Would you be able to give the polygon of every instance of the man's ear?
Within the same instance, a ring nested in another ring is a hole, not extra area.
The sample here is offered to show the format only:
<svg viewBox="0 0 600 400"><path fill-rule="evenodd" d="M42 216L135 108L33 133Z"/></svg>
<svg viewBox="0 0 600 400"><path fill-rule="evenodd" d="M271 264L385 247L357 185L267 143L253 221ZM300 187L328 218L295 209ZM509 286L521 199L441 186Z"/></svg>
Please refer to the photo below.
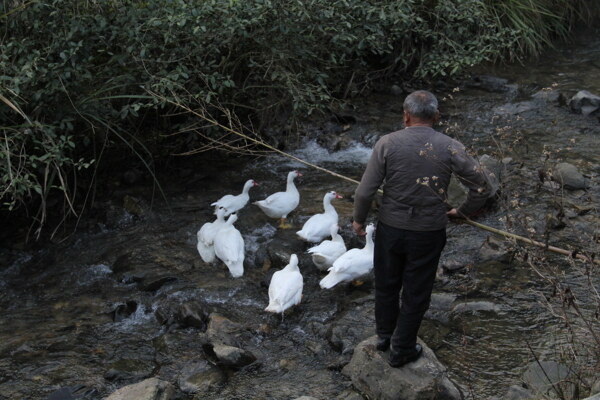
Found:
<svg viewBox="0 0 600 400"><path fill-rule="evenodd" d="M408 112L404 111L403 114L403 121L405 126L407 126L410 121L410 114Z"/></svg>
<svg viewBox="0 0 600 400"><path fill-rule="evenodd" d="M441 115L439 111L436 111L436 113L433 119L433 124L435 124L439 122L441 118Z"/></svg>

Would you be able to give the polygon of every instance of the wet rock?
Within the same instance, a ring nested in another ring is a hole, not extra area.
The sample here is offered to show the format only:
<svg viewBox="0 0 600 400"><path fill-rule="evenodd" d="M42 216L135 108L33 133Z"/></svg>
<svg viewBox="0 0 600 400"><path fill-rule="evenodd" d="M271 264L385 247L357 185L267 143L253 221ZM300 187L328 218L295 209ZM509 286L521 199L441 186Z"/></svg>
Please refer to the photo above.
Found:
<svg viewBox="0 0 600 400"><path fill-rule="evenodd" d="M208 361L202 361L198 362L192 362L184 365L177 379L179 387L186 394L202 395L212 391L226 382L226 376L223 371L207 362Z"/></svg>
<svg viewBox="0 0 600 400"><path fill-rule="evenodd" d="M395 84L391 86L389 92L394 96L399 96L397 97L403 96L405 92L401 86Z"/></svg>
<svg viewBox="0 0 600 400"><path fill-rule="evenodd" d="M448 321L448 317L450 312L453 308L453 304L457 297L456 295L448 293L433 293L431 297L431 301L430 306L425 316L425 318L439 321L444 323Z"/></svg>
<svg viewBox="0 0 600 400"><path fill-rule="evenodd" d="M479 260L483 262L490 261L495 261L503 263L508 263L512 258L515 250L511 248L506 241L494 235L489 235L482 245L479 250Z"/></svg>
<svg viewBox="0 0 600 400"><path fill-rule="evenodd" d="M586 116L596 112L600 107L600 96L595 95L585 90L580 91L570 99L568 104L571 110L576 113L582 114Z"/></svg>
<svg viewBox="0 0 600 400"><path fill-rule="evenodd" d="M343 354L351 354L358 343L373 334L375 325L372 299L368 299L368 304L359 304L351 306L351 311L346 312L333 323L328 334L328 340L332 347Z"/></svg>
<svg viewBox="0 0 600 400"><path fill-rule="evenodd" d="M154 292L158 290L167 284L173 282L177 280L177 278L173 276L164 276L164 277L145 279L141 282L140 286L140 290L148 292Z"/></svg>
<svg viewBox="0 0 600 400"><path fill-rule="evenodd" d="M128 300L125 304L118 304L115 308L111 313L112 320L115 322L119 322L127 318L136 311L138 306L137 302L132 300Z"/></svg>
<svg viewBox="0 0 600 400"><path fill-rule="evenodd" d="M311 396L302 396L300 397L299 397L293 400L320 400L316 398Z"/></svg>
<svg viewBox="0 0 600 400"><path fill-rule="evenodd" d="M347 389L338 395L335 399L338 400L364 400L365 398L359 393L351 389Z"/></svg>
<svg viewBox="0 0 600 400"><path fill-rule="evenodd" d="M182 327L191 327L199 329L205 332L207 325L208 317L208 313L203 307L203 306L197 303L183 303L176 309L174 317L176 322Z"/></svg>
<svg viewBox="0 0 600 400"><path fill-rule="evenodd" d="M153 363L147 360L127 359L122 359L109 364L109 370L104 374L104 378L109 381L138 381L150 377L154 369Z"/></svg>
<svg viewBox="0 0 600 400"><path fill-rule="evenodd" d="M467 84L468 87L474 88L478 88L485 91L490 92L505 92L509 90L508 83L507 79L497 77L489 75L479 75L474 77L472 81Z"/></svg>
<svg viewBox="0 0 600 400"><path fill-rule="evenodd" d="M514 385L509 388L507 392L502 398L502 400L528 400L536 398L530 391L525 388L521 386Z"/></svg>
<svg viewBox="0 0 600 400"><path fill-rule="evenodd" d="M464 271L468 265L468 261L455 258L445 259L440 262L440 268L442 273L448 275L452 275L452 274Z"/></svg>
<svg viewBox="0 0 600 400"><path fill-rule="evenodd" d="M590 395L591 396L598 394L600 394L600 379L598 379L598 380L594 382L591 388Z"/></svg>
<svg viewBox="0 0 600 400"><path fill-rule="evenodd" d="M256 359L256 356L249 351L236 347L224 345L217 345L212 348L216 356L222 365L232 368L240 368L253 363Z"/></svg>
<svg viewBox="0 0 600 400"><path fill-rule="evenodd" d="M462 399L463 395L455 384L447 378L446 368L438 361L432 350L428 348L426 344L419 339L419 343L423 346L423 355L414 362L408 364L401 368L393 368L389 366L387 359L387 353L381 353L375 349L376 336L372 336L358 345L349 364L341 372L350 378L355 388L369 398L385 400L404 400L433 399L455 400Z"/></svg>
<svg viewBox="0 0 600 400"><path fill-rule="evenodd" d="M81 385L75 385L77 386L64 387L50 394L45 400L80 400L93 399L97 398L98 394L95 389L91 389L85 386Z"/></svg>
<svg viewBox="0 0 600 400"><path fill-rule="evenodd" d="M138 199L129 195L125 195L123 199L123 208L129 213L136 216L140 217L145 214L145 210L140 199Z"/></svg>
<svg viewBox="0 0 600 400"><path fill-rule="evenodd" d="M566 104L566 99L564 95L557 90L549 89L543 89L532 95L532 98L538 101L542 102L551 103L562 106Z"/></svg>
<svg viewBox="0 0 600 400"><path fill-rule="evenodd" d="M236 335L244 330L243 326L217 313L212 313L209 317L208 325L205 333L208 342L215 343L224 344L232 346L237 346L239 345L236 339Z"/></svg>
<svg viewBox="0 0 600 400"><path fill-rule="evenodd" d="M500 306L494 303L487 301L472 301L468 302L460 303L454 306L452 310L452 314L458 314L480 312L498 312L502 309Z"/></svg>
<svg viewBox="0 0 600 400"><path fill-rule="evenodd" d="M587 187L585 178L577 169L575 166L569 163L560 163L555 166L553 170L553 174L552 179L564 186L566 189L575 190L585 189Z"/></svg>
<svg viewBox="0 0 600 400"><path fill-rule="evenodd" d="M510 116L517 115L523 113L540 109L543 105L536 101L524 101L522 102L512 103L508 103L494 108L493 110L494 114L504 116Z"/></svg>
<svg viewBox="0 0 600 400"><path fill-rule="evenodd" d="M306 244L298 238L295 232L302 227L298 227L298 229L288 229L278 233L267 245L267 251L270 262L271 269L280 269L288 264L291 254L303 254L305 250Z"/></svg>
<svg viewBox="0 0 600 400"><path fill-rule="evenodd" d="M542 396L559 397L554 388L561 390L565 394L565 398L573 398L576 389L576 385L570 381L573 375L568 366L552 361L542 361L538 362L533 362L529 365L522 378L528 388L537 395L534 397Z"/></svg>
<svg viewBox="0 0 600 400"><path fill-rule="evenodd" d="M169 400L174 398L174 389L170 383L155 378L151 378L141 382L123 387L113 393L104 400Z"/></svg>
<svg viewBox="0 0 600 400"><path fill-rule="evenodd" d="M595 395L594 395L590 397L589 397L582 400L600 400L600 393Z"/></svg>

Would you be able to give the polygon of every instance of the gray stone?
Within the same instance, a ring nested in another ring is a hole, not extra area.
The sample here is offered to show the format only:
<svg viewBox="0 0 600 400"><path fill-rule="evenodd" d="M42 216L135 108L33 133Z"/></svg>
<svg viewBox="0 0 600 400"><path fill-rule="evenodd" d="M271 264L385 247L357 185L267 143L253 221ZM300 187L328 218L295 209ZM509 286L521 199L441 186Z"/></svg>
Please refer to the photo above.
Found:
<svg viewBox="0 0 600 400"><path fill-rule="evenodd" d="M572 398L576 388L574 383L569 381L572 375L569 367L554 361L541 361L539 362L533 362L529 365L522 378L526 385L537 395L556 397L560 396L555 392L558 390L563 392L566 398Z"/></svg>
<svg viewBox="0 0 600 400"><path fill-rule="evenodd" d="M514 250L508 247L507 241L501 239L494 235L489 235L482 245L479 250L479 260L482 262L491 261L495 261L503 263L506 263L510 261L513 255Z"/></svg>
<svg viewBox="0 0 600 400"><path fill-rule="evenodd" d="M311 396L302 396L300 397L299 397L293 400L320 400L316 398Z"/></svg>
<svg viewBox="0 0 600 400"><path fill-rule="evenodd" d="M589 115L597 111L600 107L600 97L589 92L590 91L582 90L575 95L571 98L568 104L572 111L583 114L585 116Z"/></svg>
<svg viewBox="0 0 600 400"><path fill-rule="evenodd" d="M208 319L208 314L200 304L194 303L184 303L179 306L176 311L174 316L179 325L183 327L192 327L197 328L201 330L205 330L207 326L206 322Z"/></svg>
<svg viewBox="0 0 600 400"><path fill-rule="evenodd" d="M243 326L217 313L211 313L206 331L206 335L209 341L213 343L225 344L232 346L239 346L236 334L243 331Z"/></svg>
<svg viewBox="0 0 600 400"><path fill-rule="evenodd" d="M509 388L507 392L502 398L502 400L527 400L534 399L535 396L528 390L520 386L514 385Z"/></svg>
<svg viewBox="0 0 600 400"><path fill-rule="evenodd" d="M590 394L591 396L593 395L600 394L600 379L598 379L592 386Z"/></svg>
<svg viewBox="0 0 600 400"><path fill-rule="evenodd" d="M334 398L337 400L364 400L364 397L359 393L351 389L347 389Z"/></svg>
<svg viewBox="0 0 600 400"><path fill-rule="evenodd" d="M205 361L188 363L183 367L178 377L178 384L181 390L185 393L198 395L206 393L223 384L226 380L225 374L218 368L213 366Z"/></svg>
<svg viewBox="0 0 600 400"><path fill-rule="evenodd" d="M565 105L566 101L563 94L556 90L550 89L543 89L532 95L532 98L538 101L549 103L554 103L558 105Z"/></svg>
<svg viewBox="0 0 600 400"><path fill-rule="evenodd" d="M497 115L507 116L516 115L530 111L541 109L542 105L538 102L534 101L522 101L524 102L512 103L508 103L494 108L493 113Z"/></svg>
<svg viewBox="0 0 600 400"><path fill-rule="evenodd" d="M600 393L599 393L597 394L596 394L590 397L583 399L584 400L600 400Z"/></svg>
<svg viewBox="0 0 600 400"><path fill-rule="evenodd" d="M586 182L584 177L577 169L574 165L567 163L559 163L554 167L553 174L553 180L563 185L566 189L575 190L585 189L587 187Z"/></svg>
<svg viewBox="0 0 600 400"><path fill-rule="evenodd" d="M386 358L387 353L381 353L375 349L376 335L358 344L351 360L341 372L351 379L355 388L368 398L383 400L455 400L463 398L462 394L455 384L448 379L446 369L437 359L432 350L428 348L426 344L419 339L419 343L423 346L423 354L419 359L400 368L394 368L390 367Z"/></svg>
<svg viewBox="0 0 600 400"><path fill-rule="evenodd" d="M494 303L487 301L472 301L468 302L460 303L453 307L452 314L459 314L469 312L498 312L501 310L500 306Z"/></svg>
<svg viewBox="0 0 600 400"><path fill-rule="evenodd" d="M174 389L170 383L155 378L151 378L131 385L125 386L114 392L104 400L169 400L173 398L174 394Z"/></svg>
<svg viewBox="0 0 600 400"><path fill-rule="evenodd" d="M481 89L490 92L505 92L509 90L508 83L507 79L497 77L489 75L481 75L474 77L473 82L468 82L468 86Z"/></svg>
<svg viewBox="0 0 600 400"><path fill-rule="evenodd" d="M216 357L221 364L228 367L236 368L240 368L244 366L248 365L254 362L257 358L250 352L236 347L225 345L214 345L212 349Z"/></svg>

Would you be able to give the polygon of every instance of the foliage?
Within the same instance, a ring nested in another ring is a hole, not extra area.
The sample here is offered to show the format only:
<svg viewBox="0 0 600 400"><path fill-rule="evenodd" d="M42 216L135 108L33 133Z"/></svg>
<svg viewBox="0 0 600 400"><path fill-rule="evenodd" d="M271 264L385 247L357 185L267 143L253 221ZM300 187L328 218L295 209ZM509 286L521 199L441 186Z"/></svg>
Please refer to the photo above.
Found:
<svg viewBox="0 0 600 400"><path fill-rule="evenodd" d="M180 0L38 1L6 0L0 9L0 126L2 145L0 172L2 207L13 209L21 204L39 206L38 223L43 224L48 194L56 190L66 196L67 212L77 212L74 180L105 153L123 146L152 172L151 165L164 140L161 130L185 131L192 121L175 117L174 102L193 108L199 102L210 105L218 99L219 108L231 109L260 129L276 121L283 122L323 110L333 102L362 93L375 81L398 75L408 80L456 74L469 66L506 55L521 55L528 51L537 51L555 32L565 35L585 1L549 0L445 0L285 0Z"/></svg>

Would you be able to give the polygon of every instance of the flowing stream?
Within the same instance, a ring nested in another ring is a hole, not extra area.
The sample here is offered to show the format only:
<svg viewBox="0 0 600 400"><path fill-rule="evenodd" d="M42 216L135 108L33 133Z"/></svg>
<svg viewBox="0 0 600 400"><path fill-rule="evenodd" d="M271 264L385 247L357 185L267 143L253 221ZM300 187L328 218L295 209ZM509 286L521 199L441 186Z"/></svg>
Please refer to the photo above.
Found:
<svg viewBox="0 0 600 400"><path fill-rule="evenodd" d="M345 197L334 201L348 248L364 245L350 230L354 184L275 155L256 159L211 160L195 171L184 168L165 184L169 205L152 199L153 187L142 185L118 188L112 202L106 202L103 216L86 222L80 232L65 241L34 251L4 245L0 250L0 399L43 399L66 387L75 398L102 399L122 386L155 376L175 384L181 399L293 399L306 394L321 399L342 398L353 390L350 381L340 372L358 342L374 334L372 282L360 286L342 285L327 291L319 289L320 274L303 251L309 247L293 235L310 215L321 211L324 192L335 190ZM599 222L599 117L572 114L566 106L550 101L531 101L531 96L544 88L561 93L568 99L582 88L600 96L600 41L551 52L526 66L488 67L485 72L509 80L502 90L487 91L475 85L439 88L445 124L440 127L477 151L502 161L502 199L478 219L482 223L542 239L545 233L557 247L580 246L598 252ZM493 246L489 233L466 225L449 225L449 240L440 264L446 267L437 280L432 308L419 334L448 368L449 375L471 399L502 396L510 385L517 384L533 356L559 360L565 341L560 322L545 306L542 295L552 293L546 282L521 258L509 262L512 244ZM202 224L214 220L209 204L227 193L238 194L247 178L261 183L250 191L251 202L284 189L286 172L297 168L305 175L297 181L302 203L291 215L292 231L281 230L252 203L242 210L237 225L246 242L245 276L233 280L223 264L205 265L196 252L196 233ZM400 97L377 93L357 104L352 121L340 128L339 136L348 139L339 151L328 150L313 139L300 144L295 156L359 180L377 136L401 128ZM222 316L236 326L234 341L255 355L258 361L238 370L216 368L195 396L184 389L185 371L210 358L202 346L205 328L177 322L177 309L186 304L198 304L207 314ZM283 317L265 312L270 274L282 266L280 254L298 252L305 284L303 302ZM574 164L588 179L588 190L562 191L540 181L539 173L560 160ZM547 254L547 260L579 299L590 295L590 283L578 267L561 256ZM564 209L563 225L548 230L549 217L558 214L558 203Z"/></svg>

